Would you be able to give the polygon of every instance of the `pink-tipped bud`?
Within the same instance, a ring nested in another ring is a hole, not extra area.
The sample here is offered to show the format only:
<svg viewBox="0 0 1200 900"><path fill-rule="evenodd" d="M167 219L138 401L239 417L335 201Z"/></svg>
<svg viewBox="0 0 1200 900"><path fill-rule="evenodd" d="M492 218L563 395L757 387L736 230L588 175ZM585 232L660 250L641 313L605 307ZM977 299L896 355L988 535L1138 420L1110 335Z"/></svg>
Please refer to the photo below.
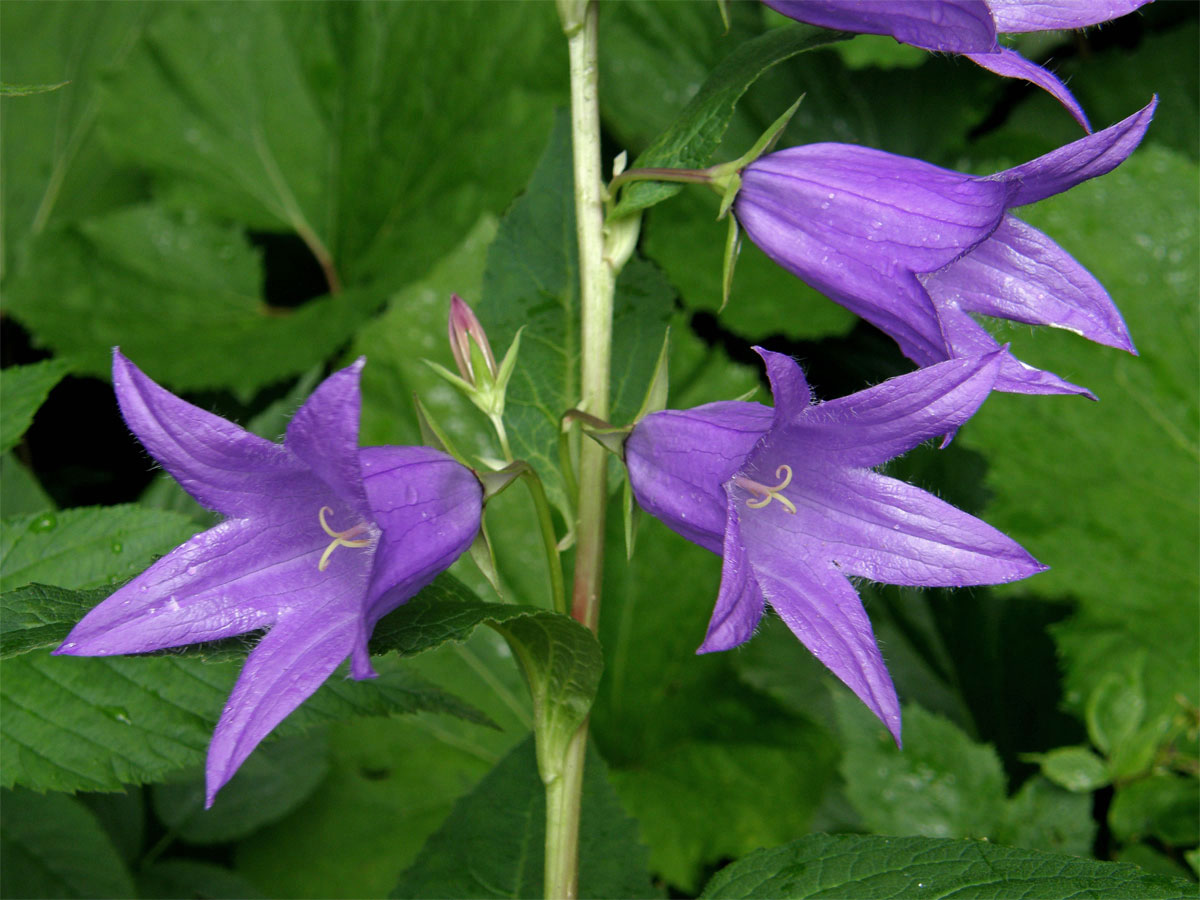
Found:
<svg viewBox="0 0 1200 900"><path fill-rule="evenodd" d="M455 294L452 295L449 319L449 338L452 352L460 373L464 379L473 385L477 384L472 365L471 338L485 359L492 381L497 377L498 369L489 342L481 324L468 304Z"/></svg>

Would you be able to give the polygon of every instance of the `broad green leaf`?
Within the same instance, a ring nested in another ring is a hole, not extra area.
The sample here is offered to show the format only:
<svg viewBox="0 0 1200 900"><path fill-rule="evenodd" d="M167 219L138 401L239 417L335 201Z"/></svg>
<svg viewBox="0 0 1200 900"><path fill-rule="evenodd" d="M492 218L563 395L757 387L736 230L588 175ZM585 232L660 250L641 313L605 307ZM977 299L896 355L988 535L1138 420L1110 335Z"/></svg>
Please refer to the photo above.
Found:
<svg viewBox="0 0 1200 900"><path fill-rule="evenodd" d="M402 876L391 897L444 897L503 898L542 896L542 884L545 818L543 786L537 772L532 741L526 741L502 760L453 810L441 828L431 836L414 864ZM585 767L579 842L579 897L584 898L631 898L653 896L646 867L646 852L639 842L636 823L627 818L607 781L605 763L593 749L588 755Z"/></svg>
<svg viewBox="0 0 1200 900"><path fill-rule="evenodd" d="M135 865L143 854L148 814L145 795L141 787L130 787L120 792L100 793L84 793L77 796L93 814L113 842L121 858L129 865Z"/></svg>
<svg viewBox="0 0 1200 900"><path fill-rule="evenodd" d="M239 227L220 222L191 208L176 213L158 205L138 205L43 234L32 246L30 261L5 291L8 309L42 341L76 360L78 371L106 377L111 365L111 348L117 345L157 380L181 390L228 386L242 392L301 373L336 350L384 299L379 291L355 289L313 300L294 310L270 310L262 300L262 261Z"/></svg>
<svg viewBox="0 0 1200 900"><path fill-rule="evenodd" d="M112 593L111 586L79 591L34 583L0 594L0 659L57 646L65 638L72 627L91 609Z"/></svg>
<svg viewBox="0 0 1200 900"><path fill-rule="evenodd" d="M560 118L523 196L509 209L489 250L481 300L476 310L494 348L507 348L518 330L524 327L519 359L507 393L505 421L515 455L535 466L553 502L563 509L567 503L558 464L559 423L562 413L578 404L579 326L578 271L569 133L566 118ZM636 257L626 266L617 282L613 314L612 421L623 422L636 412L650 380L671 312L671 291L656 268Z"/></svg>
<svg viewBox="0 0 1200 900"><path fill-rule="evenodd" d="M34 415L45 399L49 392L70 369L70 363L60 359L51 359L25 366L15 366L4 369L0 379L0 453L5 453L17 444L32 421Z"/></svg>
<svg viewBox="0 0 1200 900"><path fill-rule="evenodd" d="M462 795L470 790L509 750L528 735L531 721L528 693L506 642L491 629L478 629L466 642L446 644L405 661L405 666L491 715L500 728L487 728L445 715L361 719L330 725L330 773L305 804L277 824L260 830L236 846L237 869L272 896L324 898L385 896Z"/></svg>
<svg viewBox="0 0 1200 900"><path fill-rule="evenodd" d="M1134 866L1071 857L1035 850L999 846L976 840L848 835L810 835L787 845L756 852L722 870L706 885L703 898L738 898L771 897L792 900L800 898L835 897L845 900L902 897L940 897L1037 898L1051 900L1085 897L1119 900L1167 900L1196 896L1195 886L1182 879L1148 874Z"/></svg>
<svg viewBox="0 0 1200 900"><path fill-rule="evenodd" d="M983 837L1000 843L1080 854L1088 854L1096 830L1090 816L1091 797L1072 795L1042 779L1030 779L1013 798L1008 799L1005 777L994 748L973 741L951 722L908 703L903 712L904 750L900 750L878 720L849 691L837 686L834 699L845 748L841 763L846 795L868 829L881 834L918 834L930 837Z"/></svg>
<svg viewBox="0 0 1200 900"><path fill-rule="evenodd" d="M177 656L92 658L52 656L37 651L0 663L0 691L6 711L0 727L0 768L4 787L19 784L39 790L117 790L124 784L162 780L169 772L202 763L211 732L240 669L240 660L207 663L198 658ZM486 723L484 715L388 660L379 660L380 678L359 682L335 676L279 727L278 735L294 734L314 724L355 716L440 711Z"/></svg>
<svg viewBox="0 0 1200 900"><path fill-rule="evenodd" d="M798 25L770 31L739 46L714 69L698 92L669 127L636 160L630 168L652 167L697 168L706 165L719 145L740 98L763 73L780 62L800 53L844 39L848 35L804 25ZM680 191L679 185L644 182L631 185L624 190L614 211L614 215L627 215L667 199Z"/></svg>
<svg viewBox="0 0 1200 900"><path fill-rule="evenodd" d="M1112 173L1021 212L1023 217L1058 241L1104 283L1123 312L1142 356L1135 358L1052 329L1029 330L1021 325L1012 336L1014 352L1032 364L1046 367L1090 388L1101 398L1098 404L1061 397L994 395L962 432L963 444L985 451L989 460L987 486L995 495L983 516L1019 541L1052 569L1029 582L1027 590L1076 598L1080 612L1053 630L1067 663L1067 703L1077 711L1108 674L1130 672L1142 664L1147 720L1175 714L1177 694L1196 702L1198 658L1195 599L1199 591L1194 552L1200 537L1193 499L1197 493L1197 372L1200 368L1196 297L1200 289L1194 264L1197 225L1195 165L1171 152L1148 145Z"/></svg>
<svg viewBox="0 0 1200 900"><path fill-rule="evenodd" d="M591 719L592 735L611 768L612 781L627 809L638 819L651 852L651 866L665 881L685 891L699 890L704 867L806 831L835 776L836 746L827 730L789 711L739 678L732 653L696 654L715 600L720 576L720 558L672 534L648 517L642 520L633 561L626 564L620 512L610 509L600 633L605 653L605 674ZM797 642L794 653L808 654Z"/></svg>
<svg viewBox="0 0 1200 900"><path fill-rule="evenodd" d="M270 896L260 892L249 882L230 870L212 863L181 858L156 861L138 872L138 895L143 898L167 898L188 897L204 900L256 900Z"/></svg>
<svg viewBox="0 0 1200 900"><path fill-rule="evenodd" d="M60 794L39 795L27 790L4 791L2 802L4 813L0 836L4 865L0 869L0 894L6 897L125 898L136 896L132 879L111 841L94 817L78 799Z"/></svg>
<svg viewBox="0 0 1200 900"><path fill-rule="evenodd" d="M517 190L564 90L565 53L557 20L550 7L484 3L452 7L421 3L347 4L230 4L188 3L162 10L127 63L106 81L101 126L107 143L116 157L147 168L163 179L173 203L194 204L259 229L294 231L351 286L386 276L395 287L417 276L458 241L485 208L498 212Z"/></svg>
<svg viewBox="0 0 1200 900"><path fill-rule="evenodd" d="M1093 744L1108 756L1134 735L1143 722L1146 710L1146 699L1141 676L1141 666L1125 672L1110 672L1101 679L1086 702L1085 714L1089 735Z"/></svg>
<svg viewBox="0 0 1200 900"><path fill-rule="evenodd" d="M205 784L203 771L195 771L154 786L151 791L154 810L163 823L184 841L195 844L210 844L234 841L286 816L312 793L328 772L328 744L324 731L316 730L305 734L268 743L250 757L218 795L211 808L205 810Z"/></svg>
<svg viewBox="0 0 1200 900"><path fill-rule="evenodd" d="M132 504L109 507L87 507L38 513L0 521L0 589L5 590L32 582L41 582L74 589L116 584L138 573L152 561L193 535L197 529L195 523L181 514L141 508Z"/></svg>
<svg viewBox="0 0 1200 900"><path fill-rule="evenodd" d="M123 63L137 42L154 7L138 3L94 3L83 6L62 1L31 5L17 4L6 9L3 33L0 37L0 80L14 85L67 83L59 91L4 103L4 127L0 142L0 165L6 174L0 193L4 209L1 272L7 277L15 273L26 253L28 239L69 218L93 215L116 205L145 197L146 185L136 174L112 165L96 137L98 75L106 68Z"/></svg>
<svg viewBox="0 0 1200 900"><path fill-rule="evenodd" d="M54 502L45 491L34 475L13 453L0 456L0 494L3 498L3 510L6 515L14 516L26 513L44 511L54 508Z"/></svg>

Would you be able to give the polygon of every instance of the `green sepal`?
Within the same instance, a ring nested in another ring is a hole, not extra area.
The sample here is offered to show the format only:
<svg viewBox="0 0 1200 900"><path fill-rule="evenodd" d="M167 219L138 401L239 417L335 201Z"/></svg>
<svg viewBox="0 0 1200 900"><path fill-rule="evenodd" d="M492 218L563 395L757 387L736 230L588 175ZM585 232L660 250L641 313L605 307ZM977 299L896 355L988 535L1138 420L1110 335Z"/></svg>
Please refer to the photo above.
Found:
<svg viewBox="0 0 1200 900"><path fill-rule="evenodd" d="M446 453L468 468L474 468L464 455L457 450L447 436L445 432L436 422L414 392L413 400L422 441L423 444ZM430 363L431 367L437 364Z"/></svg>
<svg viewBox="0 0 1200 900"><path fill-rule="evenodd" d="M499 597L503 598L494 552L487 531L486 519L484 519L477 534L468 551L471 558Z"/></svg>
<svg viewBox="0 0 1200 900"><path fill-rule="evenodd" d="M631 482L626 472L623 482L623 520L627 561L631 560L633 556L638 526L641 515L640 507L636 504L633 495Z"/></svg>
<svg viewBox="0 0 1200 900"><path fill-rule="evenodd" d="M634 418L635 423L641 420L651 413L664 410L667 406L669 389L668 371L670 332L669 326L664 335L663 343L647 391L640 408Z"/></svg>
<svg viewBox="0 0 1200 900"><path fill-rule="evenodd" d="M521 326L516 333L498 368L494 389L499 395L499 405L497 413L502 415L504 407L504 400L508 384L515 369L521 339L525 326Z"/></svg>
<svg viewBox="0 0 1200 900"><path fill-rule="evenodd" d="M717 313L722 313L728 303L731 292L736 261L740 252L741 242L737 218L731 215L728 219L728 229L723 262L722 291L722 301Z"/></svg>
<svg viewBox="0 0 1200 900"><path fill-rule="evenodd" d="M484 487L484 498L485 502L500 493L532 468L525 461L517 461L497 470L491 471L478 472L477 476Z"/></svg>

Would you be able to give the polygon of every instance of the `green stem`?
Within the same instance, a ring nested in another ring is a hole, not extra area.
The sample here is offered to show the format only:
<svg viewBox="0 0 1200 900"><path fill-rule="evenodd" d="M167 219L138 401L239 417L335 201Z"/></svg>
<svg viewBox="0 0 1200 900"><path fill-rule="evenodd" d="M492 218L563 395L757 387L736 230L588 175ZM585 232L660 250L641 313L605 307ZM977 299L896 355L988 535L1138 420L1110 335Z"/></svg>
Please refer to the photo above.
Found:
<svg viewBox="0 0 1200 900"><path fill-rule="evenodd" d="M708 170L681 169L647 167L628 170L613 178L608 187L610 194L614 193L617 189L627 183L641 181L688 183L710 185L713 180L712 173Z"/></svg>
<svg viewBox="0 0 1200 900"><path fill-rule="evenodd" d="M550 505L543 485L535 470L531 466L521 475L532 497L537 514L549 571L554 610L567 615L568 609L561 559L557 544L557 536L554 529Z"/></svg>
<svg viewBox="0 0 1200 900"><path fill-rule="evenodd" d="M608 417L614 274L604 256L604 189L600 151L600 123L598 98L597 5L596 0L559 0L559 9L569 46L572 138L581 299L581 409L603 420ZM578 843L582 780L587 740L586 722L573 737L555 774L546 782L547 806L545 893L548 900L572 900L578 894ZM585 440L580 449L576 527L576 554L571 615L593 631L597 629L603 565L607 454L599 445Z"/></svg>

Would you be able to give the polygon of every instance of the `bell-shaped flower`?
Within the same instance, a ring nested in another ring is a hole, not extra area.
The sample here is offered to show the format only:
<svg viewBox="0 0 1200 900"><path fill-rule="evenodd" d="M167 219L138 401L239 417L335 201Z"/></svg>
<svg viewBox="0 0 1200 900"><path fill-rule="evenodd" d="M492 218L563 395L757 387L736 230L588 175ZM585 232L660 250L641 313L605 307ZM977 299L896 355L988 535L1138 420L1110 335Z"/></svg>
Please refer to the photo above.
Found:
<svg viewBox="0 0 1200 900"><path fill-rule="evenodd" d="M836 400L815 404L801 369L790 357L756 348L765 362L774 397L774 409L750 402L717 402L685 411L668 410L651 414L636 424L625 445L625 458L634 495L641 506L685 538L723 556L722 578L715 609L699 653L733 648L751 638L768 602L803 644L881 719L899 742L900 712L895 690L851 576L897 585L960 586L1012 582L1045 569L1014 541L982 521L907 483L880 474L873 469L928 439L954 431L975 412L991 390L1002 363L1002 354L943 362Z"/></svg>
<svg viewBox="0 0 1200 900"><path fill-rule="evenodd" d="M124 420L148 451L201 504L226 516L225 520L173 550L85 615L55 653L95 657L145 652L266 630L247 660L216 727L208 752L206 770L208 803L268 732L311 695L347 657L354 679L375 676L366 645L376 621L414 595L469 548L480 527L483 489L471 471L444 454L424 447L358 447L361 360L327 378L293 416L282 445L260 438L169 393L115 350L112 379Z"/></svg>
<svg viewBox="0 0 1200 900"><path fill-rule="evenodd" d="M1134 11L1150 0L951 0L764 0L765 4L795 20L827 28L867 34L892 35L897 41L932 51L956 53L1001 76L1026 80L1052 94L1088 132L1091 128L1082 109L1060 78L998 42L998 34L1082 28L1105 22Z"/></svg>
<svg viewBox="0 0 1200 900"><path fill-rule="evenodd" d="M1115 168L1138 146L1152 117L1156 99L1142 110L1117 124L1019 166L988 176L965 175L917 160L859 146L827 143L794 147L760 157L743 169L733 212L752 240L778 264L893 337L907 356L920 365L993 352L999 345L972 314L1063 328L1102 344L1136 353L1123 320L1103 285L1045 234L1014 217L1009 210L1049 197ZM995 388L1017 393L1089 393L1051 373L1030 367L1006 353Z"/></svg>

